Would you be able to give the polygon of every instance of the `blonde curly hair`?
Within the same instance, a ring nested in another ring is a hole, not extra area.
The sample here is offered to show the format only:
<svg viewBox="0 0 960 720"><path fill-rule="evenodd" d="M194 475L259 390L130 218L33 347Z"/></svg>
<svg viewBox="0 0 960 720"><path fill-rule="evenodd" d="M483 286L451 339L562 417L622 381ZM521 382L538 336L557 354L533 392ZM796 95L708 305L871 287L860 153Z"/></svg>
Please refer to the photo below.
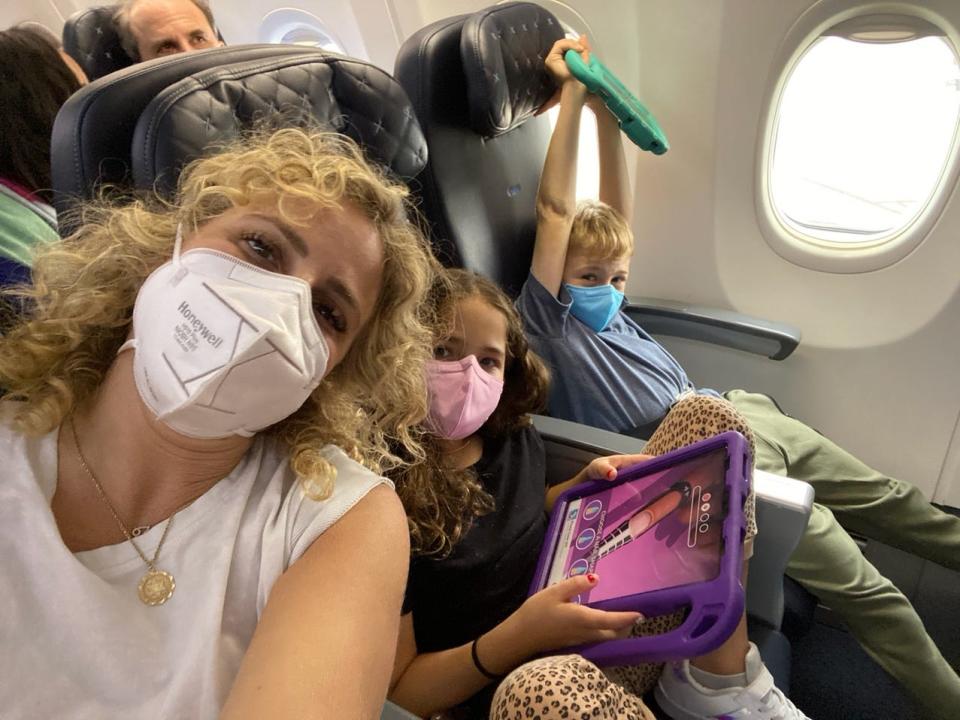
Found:
<svg viewBox="0 0 960 720"><path fill-rule="evenodd" d="M291 202L306 199L324 208L349 202L372 222L384 247L382 286L371 317L340 364L323 381L299 410L267 430L290 448L290 465L311 498L324 499L332 492L336 469L320 453L324 444L334 444L377 473L388 472L406 459L422 460L423 452L415 426L426 414L424 363L431 346L431 332L420 313L438 267L421 232L410 220L407 189L367 162L356 144L341 135L289 127L272 133L263 129L242 138L215 155L195 161L182 174L176 200L167 204L154 197L118 206L99 202L81 210L81 227L74 235L42 252L33 265L34 285L9 292L29 311L0 341L0 383L6 398L24 401L15 416L15 429L32 434L49 432L95 393L130 330L133 306L140 286L152 271L171 258L177 225L195 228L231 208L272 199L283 217L289 217Z"/></svg>

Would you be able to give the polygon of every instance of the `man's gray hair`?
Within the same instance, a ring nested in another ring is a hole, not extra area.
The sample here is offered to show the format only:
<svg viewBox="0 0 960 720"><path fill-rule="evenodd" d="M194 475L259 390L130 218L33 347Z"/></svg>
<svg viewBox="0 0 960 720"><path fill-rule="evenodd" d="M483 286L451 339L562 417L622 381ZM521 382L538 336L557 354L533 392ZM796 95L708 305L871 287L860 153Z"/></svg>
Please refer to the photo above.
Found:
<svg viewBox="0 0 960 720"><path fill-rule="evenodd" d="M130 25L130 15L133 8L140 0L123 0L118 5L113 17L113 22L117 32L123 49L132 60L141 61L137 39ZM206 0L189 0L202 12L214 33L218 33L211 8Z"/></svg>

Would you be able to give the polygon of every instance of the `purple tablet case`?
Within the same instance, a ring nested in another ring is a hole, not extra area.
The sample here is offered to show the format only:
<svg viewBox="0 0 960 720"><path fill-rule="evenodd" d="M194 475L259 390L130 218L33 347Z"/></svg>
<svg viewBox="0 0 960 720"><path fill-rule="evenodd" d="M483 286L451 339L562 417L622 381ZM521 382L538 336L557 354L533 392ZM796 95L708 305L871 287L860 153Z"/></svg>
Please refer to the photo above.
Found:
<svg viewBox="0 0 960 720"><path fill-rule="evenodd" d="M743 507L749 490L750 460L749 444L739 433L730 431L620 471L615 481L590 481L565 491L555 503L530 595L559 580L577 574L597 572L602 578L596 587L576 600L601 610L636 611L652 617L690 608L681 626L664 634L615 640L554 651L575 652L601 666L635 664L639 662L677 660L699 656L720 646L735 629L743 612L742 547L745 530Z"/></svg>

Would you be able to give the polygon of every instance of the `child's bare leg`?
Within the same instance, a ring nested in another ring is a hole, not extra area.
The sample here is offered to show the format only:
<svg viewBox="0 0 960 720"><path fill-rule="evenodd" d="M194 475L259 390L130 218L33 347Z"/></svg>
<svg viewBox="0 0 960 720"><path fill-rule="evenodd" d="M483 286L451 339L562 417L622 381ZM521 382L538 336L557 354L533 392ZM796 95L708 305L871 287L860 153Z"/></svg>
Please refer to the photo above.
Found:
<svg viewBox="0 0 960 720"><path fill-rule="evenodd" d="M738 675L744 673L746 669L746 656L749 649L749 641L747 631L747 625L746 612L744 611L737 626L729 638L718 648L711 652L691 660L691 665L714 675ZM743 563L742 579L744 587L746 587L748 560Z"/></svg>

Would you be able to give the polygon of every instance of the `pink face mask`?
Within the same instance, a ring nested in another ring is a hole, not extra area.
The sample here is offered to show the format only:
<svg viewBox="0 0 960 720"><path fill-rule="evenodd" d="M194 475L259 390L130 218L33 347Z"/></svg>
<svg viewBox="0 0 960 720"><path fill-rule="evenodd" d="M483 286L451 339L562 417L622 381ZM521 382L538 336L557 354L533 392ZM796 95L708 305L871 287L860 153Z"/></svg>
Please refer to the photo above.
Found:
<svg viewBox="0 0 960 720"><path fill-rule="evenodd" d="M434 433L445 439L462 439L476 432L486 421L497 407L503 390L503 382L483 370L473 354L456 361L428 361L426 367L429 398L429 424Z"/></svg>

